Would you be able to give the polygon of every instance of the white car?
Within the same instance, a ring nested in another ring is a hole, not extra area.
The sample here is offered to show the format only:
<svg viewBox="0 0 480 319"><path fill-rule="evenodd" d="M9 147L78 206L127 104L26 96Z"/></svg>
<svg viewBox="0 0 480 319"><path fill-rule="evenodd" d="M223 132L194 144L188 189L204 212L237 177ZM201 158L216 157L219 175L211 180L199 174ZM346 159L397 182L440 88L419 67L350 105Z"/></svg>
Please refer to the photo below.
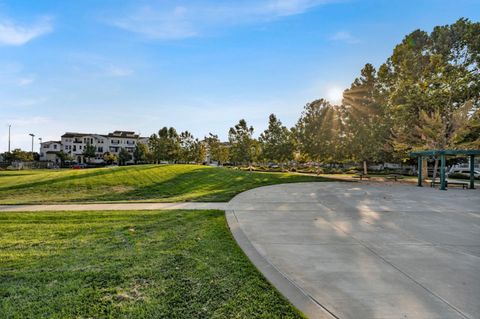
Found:
<svg viewBox="0 0 480 319"><path fill-rule="evenodd" d="M448 172L447 176L453 174L460 174L466 177L469 177L470 175L470 169L468 168L453 168ZM480 176L480 171L476 169L474 171L474 176L475 178L479 178Z"/></svg>

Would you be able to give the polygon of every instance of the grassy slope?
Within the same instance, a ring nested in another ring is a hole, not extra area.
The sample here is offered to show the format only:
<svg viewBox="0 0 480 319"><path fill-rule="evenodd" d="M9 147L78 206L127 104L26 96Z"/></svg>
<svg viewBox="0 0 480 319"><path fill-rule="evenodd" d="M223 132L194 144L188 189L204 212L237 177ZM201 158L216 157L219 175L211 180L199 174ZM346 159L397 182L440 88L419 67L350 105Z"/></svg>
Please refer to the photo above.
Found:
<svg viewBox="0 0 480 319"><path fill-rule="evenodd" d="M195 165L143 165L139 166L75 170L60 170L0 171L0 204L39 203L62 202L120 201L134 200L141 201L161 201L165 202L184 201L227 201L240 192L256 187L280 183L310 181L321 181L326 179L318 177L279 173L266 173L246 172L235 170Z"/></svg>
<svg viewBox="0 0 480 319"><path fill-rule="evenodd" d="M227 227L223 211L133 211L129 212L72 212L0 213L0 313L2 318L230 318L301 318L300 314L260 275L234 242Z"/></svg>

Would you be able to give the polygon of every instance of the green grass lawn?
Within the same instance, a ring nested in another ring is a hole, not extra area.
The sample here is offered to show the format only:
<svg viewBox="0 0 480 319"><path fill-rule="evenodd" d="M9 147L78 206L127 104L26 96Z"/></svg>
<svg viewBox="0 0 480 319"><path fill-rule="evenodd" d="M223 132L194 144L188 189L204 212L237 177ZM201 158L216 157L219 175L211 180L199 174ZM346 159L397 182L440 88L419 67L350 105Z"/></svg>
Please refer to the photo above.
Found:
<svg viewBox="0 0 480 319"><path fill-rule="evenodd" d="M240 192L256 187L281 183L313 181L325 181L327 178L284 173L270 173L248 172L237 170L196 165L141 165L135 166L76 170L38 170L16 171L0 171L0 204L23 204L65 202L137 201L159 201L164 202L187 201L227 201Z"/></svg>
<svg viewBox="0 0 480 319"><path fill-rule="evenodd" d="M302 318L301 314L288 303L258 272L235 243L227 227L224 213L220 211L147 211L91 212L73 212L0 213L0 318L9 318Z"/></svg>

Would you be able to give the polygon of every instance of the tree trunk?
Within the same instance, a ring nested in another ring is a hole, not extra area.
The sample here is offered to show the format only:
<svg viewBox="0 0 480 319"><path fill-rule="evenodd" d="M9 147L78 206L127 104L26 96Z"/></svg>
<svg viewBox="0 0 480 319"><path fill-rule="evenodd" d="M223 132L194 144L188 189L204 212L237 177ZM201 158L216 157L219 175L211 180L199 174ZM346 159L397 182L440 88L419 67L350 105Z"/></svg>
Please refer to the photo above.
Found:
<svg viewBox="0 0 480 319"><path fill-rule="evenodd" d="M422 165L422 179L425 180L428 178L428 163L427 158L423 158Z"/></svg>
<svg viewBox="0 0 480 319"><path fill-rule="evenodd" d="M367 161L363 161L363 166L364 174L367 175L368 173Z"/></svg>
<svg viewBox="0 0 480 319"><path fill-rule="evenodd" d="M436 156L434 159L434 167L432 181L435 181L437 173L438 165L438 159Z"/></svg>

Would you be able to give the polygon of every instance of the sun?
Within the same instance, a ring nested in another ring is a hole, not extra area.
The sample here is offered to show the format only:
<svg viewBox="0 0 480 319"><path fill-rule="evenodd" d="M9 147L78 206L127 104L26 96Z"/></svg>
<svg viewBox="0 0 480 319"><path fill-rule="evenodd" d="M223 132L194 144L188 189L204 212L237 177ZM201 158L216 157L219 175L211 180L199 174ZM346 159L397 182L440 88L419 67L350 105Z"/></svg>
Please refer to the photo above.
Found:
<svg viewBox="0 0 480 319"><path fill-rule="evenodd" d="M333 104L339 104L342 102L343 96L343 89L339 87L332 87L327 90L327 99Z"/></svg>

